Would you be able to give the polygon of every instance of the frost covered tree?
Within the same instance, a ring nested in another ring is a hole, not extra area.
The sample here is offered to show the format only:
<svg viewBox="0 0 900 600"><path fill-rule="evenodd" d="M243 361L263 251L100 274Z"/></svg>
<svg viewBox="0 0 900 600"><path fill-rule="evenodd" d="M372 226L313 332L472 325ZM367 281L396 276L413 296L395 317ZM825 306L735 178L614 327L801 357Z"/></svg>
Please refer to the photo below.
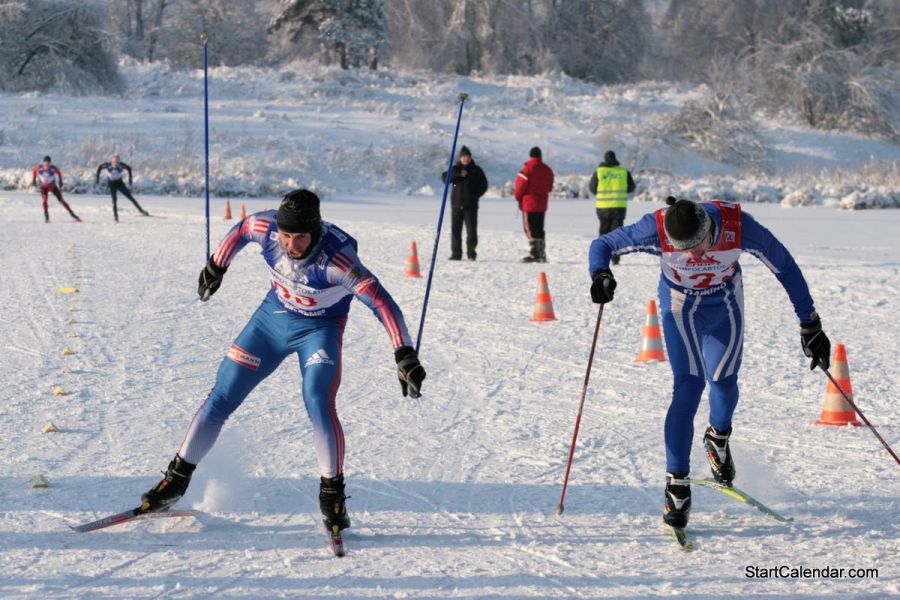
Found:
<svg viewBox="0 0 900 600"><path fill-rule="evenodd" d="M107 48L111 38L102 19L102 7L96 2L68 2L60 0L0 1L0 89L12 91L33 90L51 90L57 92L87 93L94 91L117 91L122 87L116 64Z"/></svg>
<svg viewBox="0 0 900 600"><path fill-rule="evenodd" d="M159 34L159 44L156 57L178 67L195 67L202 61L201 34L208 34L209 65L235 66L254 63L264 58L268 48L264 16L257 12L255 5L244 0L180 0L170 6Z"/></svg>
<svg viewBox="0 0 900 600"><path fill-rule="evenodd" d="M388 32L383 0L283 0L280 14L273 20L268 29L270 33L285 30L303 55L313 54L324 64L337 63L343 68L367 66L371 69L376 69L380 60L385 59L388 49Z"/></svg>
<svg viewBox="0 0 900 600"><path fill-rule="evenodd" d="M642 0L525 0L518 2L498 0L387 0L386 7L391 32L394 55L403 66L466 74L476 72L529 74L558 69L578 78L609 83L634 79L645 47L644 32L649 26Z"/></svg>

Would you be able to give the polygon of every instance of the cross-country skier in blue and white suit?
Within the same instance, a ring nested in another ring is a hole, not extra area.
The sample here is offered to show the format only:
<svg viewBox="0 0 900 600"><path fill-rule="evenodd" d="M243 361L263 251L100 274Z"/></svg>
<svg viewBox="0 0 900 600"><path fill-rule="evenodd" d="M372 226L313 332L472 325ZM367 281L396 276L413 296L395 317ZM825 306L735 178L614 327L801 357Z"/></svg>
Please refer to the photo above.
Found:
<svg viewBox="0 0 900 600"><path fill-rule="evenodd" d="M730 486L736 472L729 445L733 415L739 396L737 380L742 358L744 319L742 278L738 258L745 251L760 259L775 275L788 294L801 326L801 348L812 360L811 367L829 368L830 341L822 330L806 281L790 253L773 234L735 204L723 202L697 203L667 198L668 207L647 215L635 223L602 236L592 242L589 255L592 301L603 304L612 300L616 283L609 266L612 257L640 251L660 256L661 272L658 290L665 343L674 378L673 392L664 427L667 466L664 521L677 528L686 526L691 505L689 471L694 417L707 381L710 386L709 426L704 433L704 445L715 480Z"/></svg>
<svg viewBox="0 0 900 600"><path fill-rule="evenodd" d="M356 297L371 309L386 329L394 348L402 394L417 397L426 374L417 357L402 314L394 300L357 256L357 241L336 226L320 219L319 198L312 192L301 188L285 195L278 209L254 213L237 223L226 236L200 274L198 294L205 302L219 287L233 257L250 241L260 245L271 275L272 286L259 308L232 344L218 370L215 386L194 416L179 450L168 466L164 479L142 496L142 511L165 510L184 495L195 467L213 446L226 420L260 382L274 372L285 358L296 353L303 382L303 397L312 425L321 478L320 505L328 531L336 524L341 530L351 525L345 504L343 467L344 435L336 410L336 396L340 384L342 339L352 297Z"/></svg>

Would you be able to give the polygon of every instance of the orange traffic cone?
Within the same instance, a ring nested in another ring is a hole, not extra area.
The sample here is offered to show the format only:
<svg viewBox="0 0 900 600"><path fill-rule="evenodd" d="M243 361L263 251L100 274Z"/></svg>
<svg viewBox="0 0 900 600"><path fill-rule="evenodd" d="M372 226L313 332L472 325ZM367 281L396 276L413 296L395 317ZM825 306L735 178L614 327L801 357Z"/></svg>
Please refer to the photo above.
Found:
<svg viewBox="0 0 900 600"><path fill-rule="evenodd" d="M239 215L239 219L242 220L246 218L246 213L245 206L242 202L241 206L241 210Z"/></svg>
<svg viewBox="0 0 900 600"><path fill-rule="evenodd" d="M844 399L837 387L829 380L827 385L823 409L820 419L816 421L816 425L845 425L860 426L861 424L856 418L856 414L854 410ZM843 344L837 344L834 352L830 371L840 387L852 401L853 395L845 347Z"/></svg>
<svg viewBox="0 0 900 600"><path fill-rule="evenodd" d="M531 321L535 322L556 320L552 304L552 300L548 285L547 277L545 272L541 272L539 278L534 311Z"/></svg>
<svg viewBox="0 0 900 600"><path fill-rule="evenodd" d="M642 344L635 362L662 361L666 360L663 348L661 331L659 323L656 304L654 300L649 300L647 306L647 313L645 326L642 329Z"/></svg>
<svg viewBox="0 0 900 600"><path fill-rule="evenodd" d="M418 257L417 252L417 245L415 241L412 241L410 247L410 253L406 261L406 266L404 276L410 278L417 278L421 277Z"/></svg>
<svg viewBox="0 0 900 600"><path fill-rule="evenodd" d="M229 200L226 200L225 208L224 209L223 220L230 220L232 219L232 215L231 211L230 202Z"/></svg>

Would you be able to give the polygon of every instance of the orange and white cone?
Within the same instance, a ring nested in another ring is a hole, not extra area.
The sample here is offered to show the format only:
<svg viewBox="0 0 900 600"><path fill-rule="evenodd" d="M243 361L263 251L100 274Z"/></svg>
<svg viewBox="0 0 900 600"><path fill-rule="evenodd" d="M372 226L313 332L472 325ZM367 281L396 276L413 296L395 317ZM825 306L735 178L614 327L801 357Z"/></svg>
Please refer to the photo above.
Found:
<svg viewBox="0 0 900 600"><path fill-rule="evenodd" d="M223 220L231 220L232 218L232 214L229 200L226 200L225 208L224 209Z"/></svg>
<svg viewBox="0 0 900 600"><path fill-rule="evenodd" d="M421 278L419 261L417 251L417 245L415 241L412 241L410 248L410 253L406 261L406 265L404 273L404 276L410 278Z"/></svg>
<svg viewBox="0 0 900 600"><path fill-rule="evenodd" d="M663 349L661 330L658 317L656 304L654 300L649 300L647 306L646 313L647 311L645 326L642 327L642 342L636 362L662 361L667 361Z"/></svg>
<svg viewBox="0 0 900 600"><path fill-rule="evenodd" d="M831 425L842 426L847 425L858 426L862 424L856 419L856 412L843 397L835 385L829 380L827 384L823 409L820 419L816 421L816 425ZM848 397L853 399L853 395L845 347L843 344L837 344L834 352L830 371L836 382Z"/></svg>
<svg viewBox="0 0 900 600"><path fill-rule="evenodd" d="M556 320L552 304L552 300L548 284L547 277L545 272L541 272L539 278L534 311L531 321L535 322L548 321L552 321Z"/></svg>
<svg viewBox="0 0 900 600"><path fill-rule="evenodd" d="M239 215L239 219L241 220L245 219L247 215L246 214L245 206L242 202L241 207L240 213Z"/></svg>

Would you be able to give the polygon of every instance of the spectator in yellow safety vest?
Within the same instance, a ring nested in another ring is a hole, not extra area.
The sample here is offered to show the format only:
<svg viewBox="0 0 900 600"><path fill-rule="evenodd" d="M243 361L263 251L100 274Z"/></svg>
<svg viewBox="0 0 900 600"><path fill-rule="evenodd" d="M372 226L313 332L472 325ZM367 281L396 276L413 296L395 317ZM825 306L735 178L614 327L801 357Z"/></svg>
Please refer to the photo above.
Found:
<svg viewBox="0 0 900 600"><path fill-rule="evenodd" d="M620 165L614 152L610 150L605 153L603 162L597 167L590 180L589 187L596 200L596 213L599 220L599 235L603 235L623 226L627 210L628 196L635 188L635 184L629 171ZM615 256L611 258L613 264L618 264L619 256Z"/></svg>

